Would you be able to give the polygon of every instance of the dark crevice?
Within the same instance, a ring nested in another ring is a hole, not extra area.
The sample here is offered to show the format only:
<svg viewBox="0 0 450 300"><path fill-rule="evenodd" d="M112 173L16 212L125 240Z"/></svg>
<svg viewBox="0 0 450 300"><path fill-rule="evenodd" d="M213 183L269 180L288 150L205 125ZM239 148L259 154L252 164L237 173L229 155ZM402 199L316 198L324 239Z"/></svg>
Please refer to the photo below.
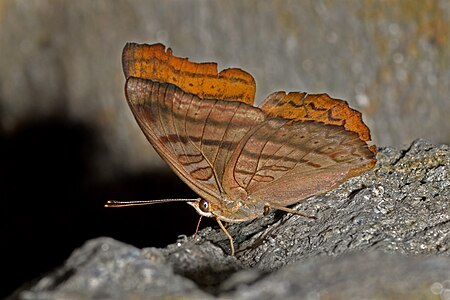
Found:
<svg viewBox="0 0 450 300"><path fill-rule="evenodd" d="M0 163L2 170L0 177L2 184L0 191L3 206L0 212L0 227L7 229L1 232L2 243L1 256L7 258L3 269L8 275L2 282L0 297L9 294L21 284L34 278L63 263L73 250L83 244L86 240L102 236L108 236L139 247L162 247L176 241L178 234L194 234L198 215L192 208L183 203L169 203L144 207L114 208L103 208L107 199L126 200L139 200L167 198L191 198L196 196L174 173L158 171L135 174L124 173L123 177L106 181L96 178L95 166L101 147L95 130L85 124L73 122L61 116L24 123L14 131L6 133L0 131ZM17 273L17 261L28 267ZM68 272L61 280L70 276ZM202 229L208 224L203 222Z"/></svg>

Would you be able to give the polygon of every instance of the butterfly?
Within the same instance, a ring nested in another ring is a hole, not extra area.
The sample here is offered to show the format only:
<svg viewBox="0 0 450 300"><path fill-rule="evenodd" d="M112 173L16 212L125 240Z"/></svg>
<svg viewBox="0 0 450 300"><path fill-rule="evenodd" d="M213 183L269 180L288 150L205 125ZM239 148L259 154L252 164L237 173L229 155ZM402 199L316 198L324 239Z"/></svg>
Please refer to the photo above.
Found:
<svg viewBox="0 0 450 300"><path fill-rule="evenodd" d="M196 63L173 55L172 50L161 44L152 45L127 43L123 51L122 60L124 73L126 78L125 91L127 101L136 120L143 132L156 151L182 180L199 195L199 199L174 199L169 201L185 201L192 205L200 215L214 218L230 240L231 255L235 255L233 241L222 222L241 222L261 217L271 208L297 213L287 207L311 196L327 192L348 179L372 168L376 162L376 146L369 146L370 133L359 112L350 108L345 101L331 98L326 94L311 95L299 92L276 92L271 94L257 108L253 105L256 87L254 78L248 72L235 68L226 69L218 73L216 63ZM137 201L136 205L168 201ZM108 206L121 206L119 202L110 201Z"/></svg>

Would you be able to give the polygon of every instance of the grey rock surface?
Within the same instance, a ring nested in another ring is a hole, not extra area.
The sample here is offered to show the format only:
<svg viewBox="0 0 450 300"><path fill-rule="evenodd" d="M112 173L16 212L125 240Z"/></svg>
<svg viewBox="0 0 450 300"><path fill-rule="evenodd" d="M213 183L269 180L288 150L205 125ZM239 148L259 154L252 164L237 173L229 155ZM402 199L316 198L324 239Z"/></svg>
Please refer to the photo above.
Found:
<svg viewBox="0 0 450 300"><path fill-rule="evenodd" d="M109 238L99 238L88 242L82 247L74 251L63 267L57 270L50 275L43 278L30 290L22 292L18 297L25 299L139 299L169 297L208 298L207 294L198 289L194 283L174 273L174 269L164 263L164 258L159 250L146 251L147 255L143 255L142 251L134 247Z"/></svg>
<svg viewBox="0 0 450 300"><path fill-rule="evenodd" d="M144 299L167 298L202 299L356 299L450 299L450 150L447 145L435 146L423 140L416 140L406 151L389 148L380 149L375 169L348 181L329 193L310 198L295 206L297 210L316 215L318 220L305 219L298 216L277 212L251 222L231 225L228 229L234 239L237 252L235 257L229 256L229 241L218 227L202 230L195 241L192 237L181 237L179 241L163 249L147 248L141 250L108 238L101 238L90 241L73 253L64 266L42 278L33 286L17 291L15 296L22 299Z"/></svg>

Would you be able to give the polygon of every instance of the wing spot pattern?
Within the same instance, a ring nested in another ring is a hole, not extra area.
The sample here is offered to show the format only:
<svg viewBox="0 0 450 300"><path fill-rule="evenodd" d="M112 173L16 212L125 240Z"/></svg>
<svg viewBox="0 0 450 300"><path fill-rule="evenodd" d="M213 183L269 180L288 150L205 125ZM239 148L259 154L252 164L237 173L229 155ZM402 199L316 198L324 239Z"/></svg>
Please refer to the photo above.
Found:
<svg viewBox="0 0 450 300"><path fill-rule="evenodd" d="M261 182L270 182L274 180L274 178L275 177L266 175L264 176L261 175L255 174L252 179L252 181Z"/></svg>
<svg viewBox="0 0 450 300"><path fill-rule="evenodd" d="M306 162L307 165L317 168L319 168L322 166L319 164L317 164L310 161Z"/></svg>
<svg viewBox="0 0 450 300"><path fill-rule="evenodd" d="M192 164L194 164L199 163L203 161L203 156L200 154L186 154L182 155L179 155L178 157L178 161L182 164L186 166Z"/></svg>
<svg viewBox="0 0 450 300"><path fill-rule="evenodd" d="M207 167L202 168L198 168L195 170L190 172L190 175L196 179L199 180L203 181L207 181L213 177L213 174L210 167L209 166Z"/></svg>

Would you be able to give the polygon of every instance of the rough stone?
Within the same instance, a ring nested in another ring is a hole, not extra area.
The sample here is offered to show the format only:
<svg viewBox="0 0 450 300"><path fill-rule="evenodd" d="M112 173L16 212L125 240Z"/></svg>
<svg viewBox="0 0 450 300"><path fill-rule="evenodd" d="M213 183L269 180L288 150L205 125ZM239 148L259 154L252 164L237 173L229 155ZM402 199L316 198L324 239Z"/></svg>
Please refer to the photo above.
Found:
<svg viewBox="0 0 450 300"><path fill-rule="evenodd" d="M450 299L450 153L448 145L434 146L424 140L416 140L406 151L389 148L380 149L376 167L371 171L350 180L326 194L310 198L296 205L295 209L319 217L316 221L278 211L251 222L231 225L228 229L235 242L236 256L231 258L228 240L219 227L202 229L195 240L191 237L185 237L163 249L147 248L141 250L107 238L90 241L73 253L64 266L39 280L34 286L17 291L16 296L25 299L49 298L142 299L165 297L196 299L220 298L225 299L324 299L396 298L419 299Z"/></svg>
<svg viewBox="0 0 450 300"><path fill-rule="evenodd" d="M165 259L160 250L148 249L145 252L134 247L109 238L99 238L88 242L79 249L75 250L64 266L39 280L34 287L29 290L18 293L18 297L24 299L136 299L167 297L177 298L181 296L194 299L206 299L210 296L198 289L194 282L175 273L171 265L165 263Z"/></svg>

